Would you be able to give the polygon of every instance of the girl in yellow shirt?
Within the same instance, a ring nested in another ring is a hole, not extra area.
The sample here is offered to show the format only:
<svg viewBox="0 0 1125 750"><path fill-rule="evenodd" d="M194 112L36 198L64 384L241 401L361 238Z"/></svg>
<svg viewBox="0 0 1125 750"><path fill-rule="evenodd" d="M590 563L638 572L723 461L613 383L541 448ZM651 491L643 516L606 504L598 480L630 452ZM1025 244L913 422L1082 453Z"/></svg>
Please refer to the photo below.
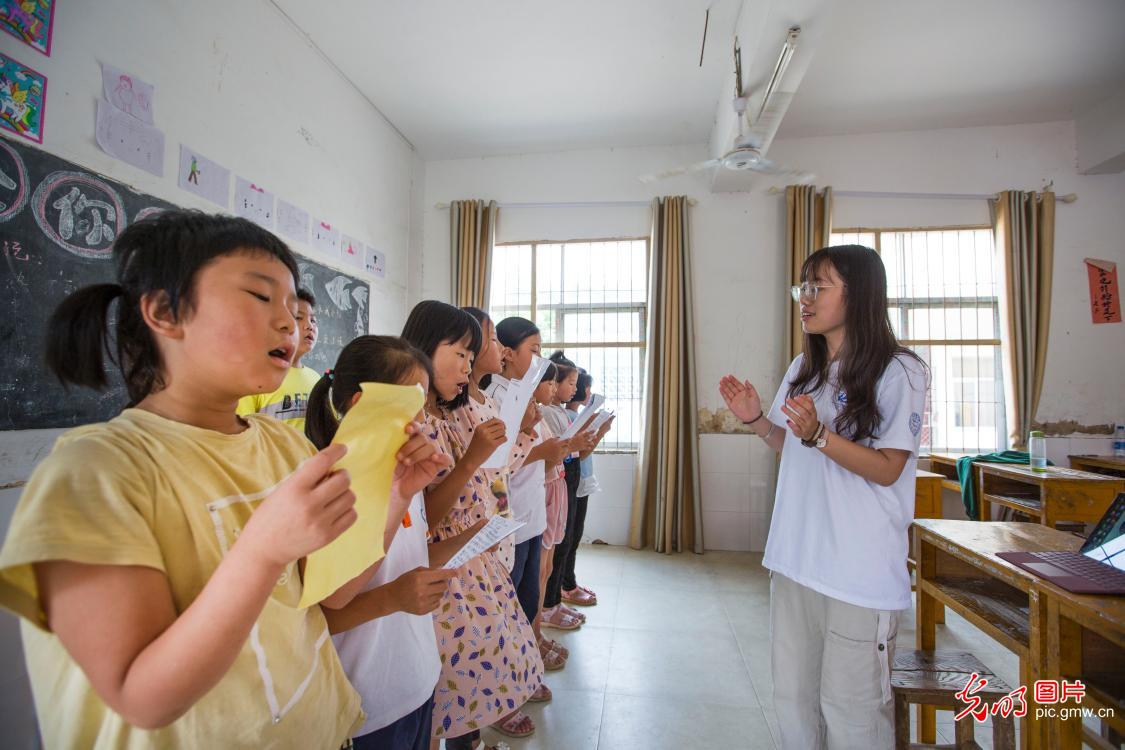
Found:
<svg viewBox="0 0 1125 750"><path fill-rule="evenodd" d="M0 604L19 614L43 742L48 748L259 747L338 748L362 719L359 699L343 673L319 607L296 608L302 591L297 561L341 534L356 518L348 475L330 469L347 450L335 445L317 453L300 433L270 418L236 415L235 404L242 395L277 389L296 350L296 263L285 243L247 220L174 210L130 226L114 245L118 282L85 287L65 298L51 319L47 364L65 384L105 387L104 353L112 341L130 404L116 419L68 431L33 474L18 504L0 559ZM408 441L399 457L425 447L420 435ZM112 304L116 303L115 336L108 335Z"/></svg>

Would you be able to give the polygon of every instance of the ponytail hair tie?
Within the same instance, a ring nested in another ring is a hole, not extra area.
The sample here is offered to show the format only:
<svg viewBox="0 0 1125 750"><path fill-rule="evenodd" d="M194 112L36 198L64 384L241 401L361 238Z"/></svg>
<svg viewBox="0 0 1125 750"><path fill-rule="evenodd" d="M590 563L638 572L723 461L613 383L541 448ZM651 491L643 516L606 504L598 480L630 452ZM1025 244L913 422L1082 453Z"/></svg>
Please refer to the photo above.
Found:
<svg viewBox="0 0 1125 750"><path fill-rule="evenodd" d="M325 371L324 376L329 379L330 382L334 380L334 371L331 369L329 369Z"/></svg>

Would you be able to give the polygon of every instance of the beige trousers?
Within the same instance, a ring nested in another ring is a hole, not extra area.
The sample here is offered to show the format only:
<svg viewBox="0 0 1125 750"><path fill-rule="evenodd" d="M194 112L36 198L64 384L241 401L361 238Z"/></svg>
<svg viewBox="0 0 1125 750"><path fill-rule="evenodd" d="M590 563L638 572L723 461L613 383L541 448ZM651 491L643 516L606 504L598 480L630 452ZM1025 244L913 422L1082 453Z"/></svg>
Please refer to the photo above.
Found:
<svg viewBox="0 0 1125 750"><path fill-rule="evenodd" d="M771 642L774 701L783 750L889 750L894 744L893 705L890 677L900 612L867 609L826 596L774 572L771 577Z"/></svg>

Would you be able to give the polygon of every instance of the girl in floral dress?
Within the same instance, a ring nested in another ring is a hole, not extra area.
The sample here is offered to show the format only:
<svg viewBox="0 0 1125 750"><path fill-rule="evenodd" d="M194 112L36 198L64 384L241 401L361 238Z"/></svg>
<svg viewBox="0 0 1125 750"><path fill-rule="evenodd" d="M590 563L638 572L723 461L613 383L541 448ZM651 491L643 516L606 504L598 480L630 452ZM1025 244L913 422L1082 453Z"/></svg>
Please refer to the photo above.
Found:
<svg viewBox="0 0 1125 750"><path fill-rule="evenodd" d="M443 668L435 691L433 737L446 740L446 750L466 750L476 746L481 728L491 725L500 733L522 738L534 733L534 723L519 709L536 691L542 679L543 666L531 627L519 603L507 570L491 549L470 561L454 577L433 619ZM447 416L460 405L456 399L465 397L474 358L481 348L481 327L471 315L453 306L435 301L424 301L413 309L401 335L433 359L434 375L425 409L425 433L455 461L453 468L442 471L426 491L426 508L432 542L458 534L489 515L496 502L481 465L505 439L504 423L495 418L477 425L467 442Z"/></svg>

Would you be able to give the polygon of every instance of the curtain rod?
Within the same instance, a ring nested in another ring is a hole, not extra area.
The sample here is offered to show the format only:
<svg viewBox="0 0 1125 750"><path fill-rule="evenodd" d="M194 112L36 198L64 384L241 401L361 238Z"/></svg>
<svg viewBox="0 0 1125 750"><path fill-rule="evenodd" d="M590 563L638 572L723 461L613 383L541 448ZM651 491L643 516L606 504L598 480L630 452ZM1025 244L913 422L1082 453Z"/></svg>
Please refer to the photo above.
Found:
<svg viewBox="0 0 1125 750"><path fill-rule="evenodd" d="M997 198L996 194L933 193L891 192L859 191L833 190L833 197L881 198L904 199L932 199L955 200L993 200ZM1056 196L1056 201L1062 203L1074 203L1078 197L1075 193ZM775 186L766 191L770 194L784 194L784 190Z"/></svg>
<svg viewBox="0 0 1125 750"><path fill-rule="evenodd" d="M498 203L499 208L508 209L533 208L591 208L614 207L647 207L651 205L651 201L603 201L599 202L552 202L530 203ZM450 203L436 203L434 207L440 210L449 209ZM693 206L698 202L690 197L687 202Z"/></svg>

